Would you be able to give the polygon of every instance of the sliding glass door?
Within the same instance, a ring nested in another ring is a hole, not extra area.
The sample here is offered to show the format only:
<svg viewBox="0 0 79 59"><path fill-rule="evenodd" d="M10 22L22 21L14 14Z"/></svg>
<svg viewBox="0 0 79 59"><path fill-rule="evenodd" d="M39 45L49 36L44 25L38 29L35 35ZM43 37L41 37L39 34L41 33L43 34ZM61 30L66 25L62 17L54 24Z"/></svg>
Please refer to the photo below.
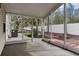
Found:
<svg viewBox="0 0 79 59"><path fill-rule="evenodd" d="M11 42L12 41L17 43L18 42L22 42L20 41L25 42L25 40L27 40L32 38L32 27L31 29L32 25L32 20L33 18L25 16L13 14L6 14L6 42Z"/></svg>

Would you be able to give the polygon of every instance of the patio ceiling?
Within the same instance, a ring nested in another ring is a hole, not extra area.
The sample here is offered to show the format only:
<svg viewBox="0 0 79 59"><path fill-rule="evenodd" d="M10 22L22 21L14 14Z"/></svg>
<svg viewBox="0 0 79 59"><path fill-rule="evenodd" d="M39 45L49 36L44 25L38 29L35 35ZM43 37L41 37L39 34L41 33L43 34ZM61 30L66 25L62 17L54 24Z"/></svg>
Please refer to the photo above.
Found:
<svg viewBox="0 0 79 59"><path fill-rule="evenodd" d="M21 14L24 15L38 17L44 17L48 15L48 13L49 15L51 11L52 12L62 4L60 3L5 3L3 4L5 8L5 10L8 14L9 13Z"/></svg>

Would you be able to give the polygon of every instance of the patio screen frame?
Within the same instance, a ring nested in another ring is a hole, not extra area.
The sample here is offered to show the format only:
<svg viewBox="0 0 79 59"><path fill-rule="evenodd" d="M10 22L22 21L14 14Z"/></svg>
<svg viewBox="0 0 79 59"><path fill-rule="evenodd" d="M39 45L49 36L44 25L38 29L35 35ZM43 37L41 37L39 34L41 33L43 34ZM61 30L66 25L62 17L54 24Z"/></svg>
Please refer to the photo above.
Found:
<svg viewBox="0 0 79 59"><path fill-rule="evenodd" d="M66 45L66 42L67 42L67 16L66 15L68 15L66 14L67 13L67 9L66 8L67 8L66 3L63 3L64 4L64 45L61 44L59 45L59 44L55 43L54 42L52 43L50 42L50 40L45 40L45 38L44 38L44 34L43 35L42 40L48 43L50 43L57 46L67 50L70 51L79 55L79 50L78 49L74 49L75 48L69 47L68 45ZM43 29L43 33L44 33L44 29ZM52 14L50 14L48 17ZM49 26L49 23L48 23L48 26ZM49 19L49 18L48 18ZM44 22L43 23L44 23ZM43 24L44 25L44 24Z"/></svg>

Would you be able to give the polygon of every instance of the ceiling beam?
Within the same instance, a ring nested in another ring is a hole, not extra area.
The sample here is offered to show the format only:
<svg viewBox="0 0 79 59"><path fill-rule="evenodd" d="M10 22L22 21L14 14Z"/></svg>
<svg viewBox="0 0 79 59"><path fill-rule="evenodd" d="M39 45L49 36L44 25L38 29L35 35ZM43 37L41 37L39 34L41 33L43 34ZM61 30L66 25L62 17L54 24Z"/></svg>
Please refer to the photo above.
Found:
<svg viewBox="0 0 79 59"><path fill-rule="evenodd" d="M45 18L50 15L52 14L50 13L52 13L64 3L57 3L53 8L52 7L50 11L49 9L49 12L43 17Z"/></svg>
<svg viewBox="0 0 79 59"><path fill-rule="evenodd" d="M36 18L42 18L44 17L39 17L31 15L27 15L18 13L8 12L5 13L8 14L12 14L19 15L31 17Z"/></svg>

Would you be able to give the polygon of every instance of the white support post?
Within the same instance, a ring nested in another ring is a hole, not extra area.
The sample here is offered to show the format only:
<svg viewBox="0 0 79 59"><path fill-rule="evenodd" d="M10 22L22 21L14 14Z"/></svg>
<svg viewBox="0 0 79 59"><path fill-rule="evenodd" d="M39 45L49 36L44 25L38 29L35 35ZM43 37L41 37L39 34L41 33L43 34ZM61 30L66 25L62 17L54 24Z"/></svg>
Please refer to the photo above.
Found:
<svg viewBox="0 0 79 59"><path fill-rule="evenodd" d="M49 33L49 15L48 18L47 30Z"/></svg>
<svg viewBox="0 0 79 59"><path fill-rule="evenodd" d="M51 28L50 26L51 32L51 41L52 39L52 17L51 20Z"/></svg>
<svg viewBox="0 0 79 59"><path fill-rule="evenodd" d="M31 19L32 21L31 29L32 31L32 37L31 41L33 42L33 19Z"/></svg>
<svg viewBox="0 0 79 59"><path fill-rule="evenodd" d="M66 43L67 38L66 40L67 37L67 26L66 15L66 3L64 3L64 46Z"/></svg>
<svg viewBox="0 0 79 59"><path fill-rule="evenodd" d="M44 20L43 18L42 27L42 39L44 39Z"/></svg>
<svg viewBox="0 0 79 59"><path fill-rule="evenodd" d="M23 20L21 16L21 23L22 29L21 27L22 37L22 41L23 39L23 27L24 29L23 24Z"/></svg>

